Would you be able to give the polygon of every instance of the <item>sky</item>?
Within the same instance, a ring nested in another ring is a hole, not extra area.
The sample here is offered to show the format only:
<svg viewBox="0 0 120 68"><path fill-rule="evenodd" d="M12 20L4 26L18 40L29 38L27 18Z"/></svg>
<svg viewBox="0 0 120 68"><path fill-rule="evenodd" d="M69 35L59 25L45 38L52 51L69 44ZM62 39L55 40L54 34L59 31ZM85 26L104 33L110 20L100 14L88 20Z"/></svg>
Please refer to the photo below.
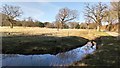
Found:
<svg viewBox="0 0 120 68"><path fill-rule="evenodd" d="M36 20L43 22L51 22L55 21L55 17L59 11L59 9L66 7L72 10L77 10L79 14L79 18L73 21L82 22L86 21L84 19L84 14L83 13L85 5L85 2L1 2L0 4L1 6L5 4L16 6L22 7L21 8L23 12L22 16L18 19L22 19L21 20L28 17L31 17ZM96 2L89 2L92 4L98 3ZM106 2L104 3L108 4L110 3Z"/></svg>

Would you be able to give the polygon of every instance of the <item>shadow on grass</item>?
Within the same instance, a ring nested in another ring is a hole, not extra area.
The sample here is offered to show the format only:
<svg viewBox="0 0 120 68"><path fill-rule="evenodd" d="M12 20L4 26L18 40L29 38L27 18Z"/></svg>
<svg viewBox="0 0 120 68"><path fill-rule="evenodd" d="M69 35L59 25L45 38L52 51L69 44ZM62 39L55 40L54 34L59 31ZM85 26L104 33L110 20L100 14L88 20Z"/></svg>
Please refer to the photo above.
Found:
<svg viewBox="0 0 120 68"><path fill-rule="evenodd" d="M120 65L120 60L119 62L120 58L119 55L120 57L120 40L118 40L118 37L108 36L102 36L100 37L95 39L95 41L96 41L98 45L102 45L98 47L98 48L94 53L94 54L87 55L83 60L73 63L71 66L79 66L83 63L88 66L94 66L92 67L99 66L97 67L102 66L120 66L119 63Z"/></svg>
<svg viewBox="0 0 120 68"><path fill-rule="evenodd" d="M86 44L89 40L85 39L85 38L73 36L65 37L58 37L52 36L36 35L31 35L27 36L14 36L2 37L2 53L5 54L43 54L47 53L52 54L56 54L60 52L64 52L75 48L80 47Z"/></svg>

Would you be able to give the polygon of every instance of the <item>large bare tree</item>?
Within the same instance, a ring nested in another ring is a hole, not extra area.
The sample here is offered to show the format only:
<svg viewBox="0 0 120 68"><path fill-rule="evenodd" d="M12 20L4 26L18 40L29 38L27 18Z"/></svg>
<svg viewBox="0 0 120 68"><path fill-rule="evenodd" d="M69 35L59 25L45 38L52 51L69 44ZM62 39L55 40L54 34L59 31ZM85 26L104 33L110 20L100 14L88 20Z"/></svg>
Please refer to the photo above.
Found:
<svg viewBox="0 0 120 68"><path fill-rule="evenodd" d="M23 13L21 9L19 8L21 7L9 5L6 4L2 6L2 13L6 15L7 15L7 19L10 23L10 27L13 28L13 20L17 17L21 16L22 12Z"/></svg>
<svg viewBox="0 0 120 68"><path fill-rule="evenodd" d="M62 8L62 10L61 8L56 16L56 21L58 21L62 24L62 28L64 28L64 24L67 22L75 19L78 18L78 14L77 10L72 10L68 8Z"/></svg>
<svg viewBox="0 0 120 68"><path fill-rule="evenodd" d="M119 16L120 10L120 1L118 2L113 2L109 3L111 4L111 9L114 13L113 14L117 20L118 19L119 19L120 14Z"/></svg>
<svg viewBox="0 0 120 68"><path fill-rule="evenodd" d="M92 20L93 21L97 24L97 31L100 31L100 26L101 28L102 23L101 23L103 18L107 16L106 15L105 13L107 9L107 5L106 4L102 4L100 1L99 3L94 5L86 4L84 12L85 17Z"/></svg>
<svg viewBox="0 0 120 68"><path fill-rule="evenodd" d="M107 16L103 18L103 22L104 21L108 23L108 27L107 27L109 31L112 29L112 24L117 20L117 16L118 16L115 11L114 11L110 8L107 10L106 11L105 15L107 15Z"/></svg>
<svg viewBox="0 0 120 68"><path fill-rule="evenodd" d="M111 2L112 8L112 10L116 13L113 13L117 15L118 23L120 24L120 0L117 2ZM118 27L118 32L120 35L120 26L119 24Z"/></svg>

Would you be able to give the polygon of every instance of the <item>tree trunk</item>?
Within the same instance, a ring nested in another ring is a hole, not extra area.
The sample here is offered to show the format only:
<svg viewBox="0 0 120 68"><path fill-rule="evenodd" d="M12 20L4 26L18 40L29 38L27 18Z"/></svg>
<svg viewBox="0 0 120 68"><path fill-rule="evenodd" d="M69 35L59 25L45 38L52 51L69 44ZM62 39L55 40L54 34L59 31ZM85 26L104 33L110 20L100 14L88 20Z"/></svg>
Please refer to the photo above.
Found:
<svg viewBox="0 0 120 68"><path fill-rule="evenodd" d="M57 27L57 31L59 31L59 27Z"/></svg>
<svg viewBox="0 0 120 68"><path fill-rule="evenodd" d="M13 23L10 23L10 28L13 28Z"/></svg>
<svg viewBox="0 0 120 68"><path fill-rule="evenodd" d="M108 31L111 31L112 23L109 23L108 27Z"/></svg>
<svg viewBox="0 0 120 68"><path fill-rule="evenodd" d="M13 23L11 19L8 19L10 23L10 28L13 28Z"/></svg>
<svg viewBox="0 0 120 68"><path fill-rule="evenodd" d="M61 29L64 29L64 21L62 21L61 24L62 25Z"/></svg>
<svg viewBox="0 0 120 68"><path fill-rule="evenodd" d="M100 25L97 26L97 31L100 31Z"/></svg>
<svg viewBox="0 0 120 68"><path fill-rule="evenodd" d="M108 28L108 31L111 31L111 26L109 24Z"/></svg>
<svg viewBox="0 0 120 68"><path fill-rule="evenodd" d="M97 23L97 31L101 31L101 20L98 20Z"/></svg>
<svg viewBox="0 0 120 68"><path fill-rule="evenodd" d="M64 27L63 22L62 24L62 30Z"/></svg>

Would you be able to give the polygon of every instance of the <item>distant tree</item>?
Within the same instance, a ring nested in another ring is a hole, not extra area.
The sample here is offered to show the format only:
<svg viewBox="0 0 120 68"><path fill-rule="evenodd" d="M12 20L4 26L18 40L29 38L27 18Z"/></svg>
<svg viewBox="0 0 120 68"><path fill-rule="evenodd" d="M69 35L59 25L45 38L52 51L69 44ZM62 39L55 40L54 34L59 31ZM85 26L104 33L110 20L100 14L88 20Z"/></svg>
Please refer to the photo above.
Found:
<svg viewBox="0 0 120 68"><path fill-rule="evenodd" d="M78 29L80 29L80 25L78 23L75 28Z"/></svg>
<svg viewBox="0 0 120 68"><path fill-rule="evenodd" d="M89 23L88 26L89 24L89 29L96 29L97 28L97 24L95 23Z"/></svg>
<svg viewBox="0 0 120 68"><path fill-rule="evenodd" d="M96 23L97 23L97 31L100 31L100 26L101 28L102 23L101 23L103 18L106 17L105 12L107 9L107 5L106 4L102 4L100 1L99 3L91 6L88 4L86 4L84 12L85 17L92 20Z"/></svg>
<svg viewBox="0 0 120 68"><path fill-rule="evenodd" d="M33 22L33 18L32 17L28 17L27 19L29 22Z"/></svg>
<svg viewBox="0 0 120 68"><path fill-rule="evenodd" d="M69 27L67 23L66 23L62 26L66 29L70 28Z"/></svg>
<svg viewBox="0 0 120 68"><path fill-rule="evenodd" d="M32 17L28 17L27 20L27 25L28 27L32 27L36 26L35 22L34 22Z"/></svg>
<svg viewBox="0 0 120 68"><path fill-rule="evenodd" d="M7 18L7 19L10 23L10 27L13 28L13 20L17 17L21 16L22 12L23 13L21 9L19 8L21 7L9 5L6 4L2 6L2 13L6 15L8 15Z"/></svg>
<svg viewBox="0 0 120 68"><path fill-rule="evenodd" d="M38 22L40 28L41 27L45 27L44 23L40 22Z"/></svg>
<svg viewBox="0 0 120 68"><path fill-rule="evenodd" d="M41 23L37 20L35 20L31 17L27 17L29 18L25 18L22 22L22 26L27 27L43 27L39 24Z"/></svg>
<svg viewBox="0 0 120 68"><path fill-rule="evenodd" d="M51 23L49 22L44 22L44 25L46 28L47 24Z"/></svg>
<svg viewBox="0 0 120 68"><path fill-rule="evenodd" d="M81 23L80 25L80 29L87 29L88 27L86 23Z"/></svg>
<svg viewBox="0 0 120 68"><path fill-rule="evenodd" d="M27 22L25 18L20 22L22 22L22 26L27 27Z"/></svg>
<svg viewBox="0 0 120 68"><path fill-rule="evenodd" d="M18 20L13 20L14 22L14 24L12 25L17 26L22 26L22 22Z"/></svg>
<svg viewBox="0 0 120 68"><path fill-rule="evenodd" d="M62 24L58 21L55 21L54 24L56 25L54 25L57 29L59 32L59 28L62 28Z"/></svg>
<svg viewBox="0 0 120 68"><path fill-rule="evenodd" d="M69 22L70 26L70 28L74 29L73 28L75 29L78 24L78 22Z"/></svg>
<svg viewBox="0 0 120 68"><path fill-rule="evenodd" d="M46 26L48 28L54 28L54 24L52 23L47 23Z"/></svg>
<svg viewBox="0 0 120 68"><path fill-rule="evenodd" d="M56 16L56 21L58 21L62 24L62 28L65 28L63 27L66 22L73 20L77 18L78 18L78 14L77 10L71 10L67 8L62 8L62 10L61 8Z"/></svg>

